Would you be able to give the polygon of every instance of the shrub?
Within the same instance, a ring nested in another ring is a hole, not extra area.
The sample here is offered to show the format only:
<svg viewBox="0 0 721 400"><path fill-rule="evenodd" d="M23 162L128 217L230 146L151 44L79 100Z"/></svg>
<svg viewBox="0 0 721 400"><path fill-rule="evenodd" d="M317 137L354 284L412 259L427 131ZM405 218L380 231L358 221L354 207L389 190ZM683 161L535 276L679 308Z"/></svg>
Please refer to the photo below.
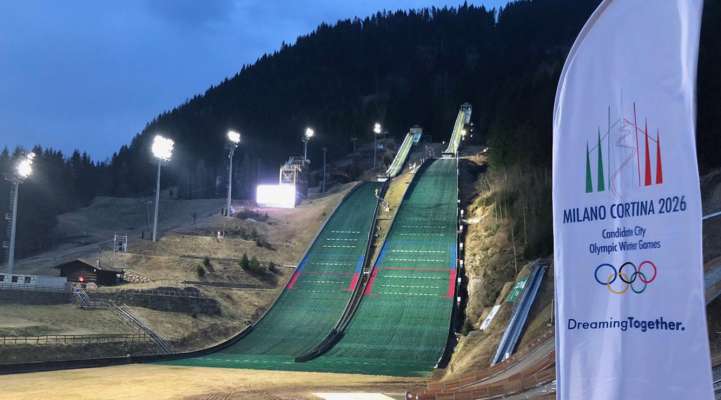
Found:
<svg viewBox="0 0 721 400"><path fill-rule="evenodd" d="M276 264L271 261L268 265L268 270L273 273L275 274L279 273L279 271L276 265Z"/></svg>
<svg viewBox="0 0 721 400"><path fill-rule="evenodd" d="M240 267L245 271L249 271L250 267L250 262L248 258L247 254L244 253L239 263Z"/></svg>
<svg viewBox="0 0 721 400"><path fill-rule="evenodd" d="M196 269L196 272L199 278L203 278L206 274L206 271L204 267L200 265L198 265Z"/></svg>

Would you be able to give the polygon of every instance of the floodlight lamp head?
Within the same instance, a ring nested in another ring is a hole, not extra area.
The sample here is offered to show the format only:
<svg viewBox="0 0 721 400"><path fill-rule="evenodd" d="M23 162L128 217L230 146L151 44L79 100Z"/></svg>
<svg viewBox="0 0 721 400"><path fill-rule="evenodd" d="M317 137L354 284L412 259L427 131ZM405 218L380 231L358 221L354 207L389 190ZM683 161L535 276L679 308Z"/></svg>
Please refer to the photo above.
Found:
<svg viewBox="0 0 721 400"><path fill-rule="evenodd" d="M25 179L29 177L32 173L32 167L33 161L35 157L35 153L29 153L17 163L16 167L16 171L17 177L21 179Z"/></svg>
<svg viewBox="0 0 721 400"><path fill-rule="evenodd" d="M172 139L166 138L160 135L156 135L153 142L152 147L152 152L155 157L163 161L167 161L171 159L174 147L174 142Z"/></svg>
<svg viewBox="0 0 721 400"><path fill-rule="evenodd" d="M227 132L227 137L228 139L232 144L237 145L240 143L241 137L240 133L236 132L236 131L231 130Z"/></svg>
<svg viewBox="0 0 721 400"><path fill-rule="evenodd" d="M305 136L306 140L307 140L313 137L315 133L313 129L309 127L305 129Z"/></svg>
<svg viewBox="0 0 721 400"><path fill-rule="evenodd" d="M375 123L374 125L373 132L376 134L380 134L382 131L382 127L380 123Z"/></svg>

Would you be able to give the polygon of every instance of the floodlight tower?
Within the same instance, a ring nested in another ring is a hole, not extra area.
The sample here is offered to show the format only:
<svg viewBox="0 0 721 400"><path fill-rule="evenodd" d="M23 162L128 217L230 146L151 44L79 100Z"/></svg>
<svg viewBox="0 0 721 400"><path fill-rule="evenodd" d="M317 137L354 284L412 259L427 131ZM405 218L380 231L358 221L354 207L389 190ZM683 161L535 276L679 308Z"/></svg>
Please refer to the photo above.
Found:
<svg viewBox="0 0 721 400"><path fill-rule="evenodd" d="M236 150L240 142L241 137L239 133L232 130L227 132L227 137L229 141L228 147L229 149L229 156L228 154L229 162L228 185L226 211L226 216L231 216L230 208L231 208L232 183L233 161L233 157Z"/></svg>
<svg viewBox="0 0 721 400"><path fill-rule="evenodd" d="M12 215L11 229L8 258L8 274L13 274L14 270L14 258L16 235L16 228L18 201L18 196L20 184L32 174L32 167L35 156L33 152L27 154L17 162L14 172L8 179L12 184L13 189Z"/></svg>
<svg viewBox="0 0 721 400"><path fill-rule="evenodd" d="M376 167L376 162L377 154L376 156L377 144L377 138L382 132L382 128L381 124L376 122L374 125L373 129L374 135L373 134L374 139L373 154L373 159L372 168L375 169Z"/></svg>
<svg viewBox="0 0 721 400"><path fill-rule="evenodd" d="M155 205L153 229L152 239L155 243L157 239L157 230L159 209L160 191L160 186L161 166L163 161L168 161L171 159L174 147L174 140L166 138L160 135L156 135L153 142L151 150L154 156L158 161L157 172Z"/></svg>
<svg viewBox="0 0 721 400"><path fill-rule="evenodd" d="M307 154L307 148L309 140L313 137L315 133L313 129L309 127L307 127L305 131L303 139L304 147L304 161L308 161Z"/></svg>

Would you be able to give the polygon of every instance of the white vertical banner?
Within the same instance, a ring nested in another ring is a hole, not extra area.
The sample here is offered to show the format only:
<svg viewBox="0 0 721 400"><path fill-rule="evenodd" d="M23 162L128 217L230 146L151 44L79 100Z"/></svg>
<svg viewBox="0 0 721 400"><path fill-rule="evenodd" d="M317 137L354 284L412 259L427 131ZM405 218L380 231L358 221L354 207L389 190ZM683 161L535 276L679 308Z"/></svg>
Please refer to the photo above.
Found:
<svg viewBox="0 0 721 400"><path fill-rule="evenodd" d="M557 398L570 400L625 399L713 399L705 308L702 263L701 206L695 142L695 92L702 0L604 0L583 28L569 54L558 84L554 113L553 164L553 200L556 309L556 346Z"/></svg>

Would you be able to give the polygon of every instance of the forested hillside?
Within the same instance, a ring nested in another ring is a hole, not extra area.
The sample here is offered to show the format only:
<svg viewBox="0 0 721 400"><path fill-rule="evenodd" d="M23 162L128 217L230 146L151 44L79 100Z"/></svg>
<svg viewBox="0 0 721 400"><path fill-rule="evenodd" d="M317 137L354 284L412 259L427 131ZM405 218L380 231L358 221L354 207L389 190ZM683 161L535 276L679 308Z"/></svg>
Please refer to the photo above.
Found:
<svg viewBox="0 0 721 400"><path fill-rule="evenodd" d="M367 18L345 20L322 26L251 65L241 66L238 73L149 122L144 130L113 156L108 165L97 166L96 172L101 175L92 186L91 194L126 196L152 193L154 178L150 145L153 135L160 132L176 140L176 154L164 172L164 185L178 185L181 197L207 197L221 195L226 183L225 132L231 128L243 133L243 142L236 156L235 197L249 197L258 178L277 176L277 168L289 155L302 153L301 135L306 126L312 126L318 135L310 147L310 158L318 165L322 146L327 146L331 160L351 150L351 136L370 141L372 122L381 121L391 134L400 137L414 124L419 124L437 141L446 140L460 103L471 102L479 139L492 146L492 162L497 166L519 165L550 169L552 109L556 85L566 55L579 30L600 0L537 0L513 2L499 11L468 5L453 8L382 12ZM721 72L721 0L706 0L699 71L699 152L702 171L721 165L716 152L721 146ZM44 205L54 212L66 209L67 202L49 195ZM63 193L71 188L57 180L48 180L47 193ZM23 211L24 218L38 218Z"/></svg>

